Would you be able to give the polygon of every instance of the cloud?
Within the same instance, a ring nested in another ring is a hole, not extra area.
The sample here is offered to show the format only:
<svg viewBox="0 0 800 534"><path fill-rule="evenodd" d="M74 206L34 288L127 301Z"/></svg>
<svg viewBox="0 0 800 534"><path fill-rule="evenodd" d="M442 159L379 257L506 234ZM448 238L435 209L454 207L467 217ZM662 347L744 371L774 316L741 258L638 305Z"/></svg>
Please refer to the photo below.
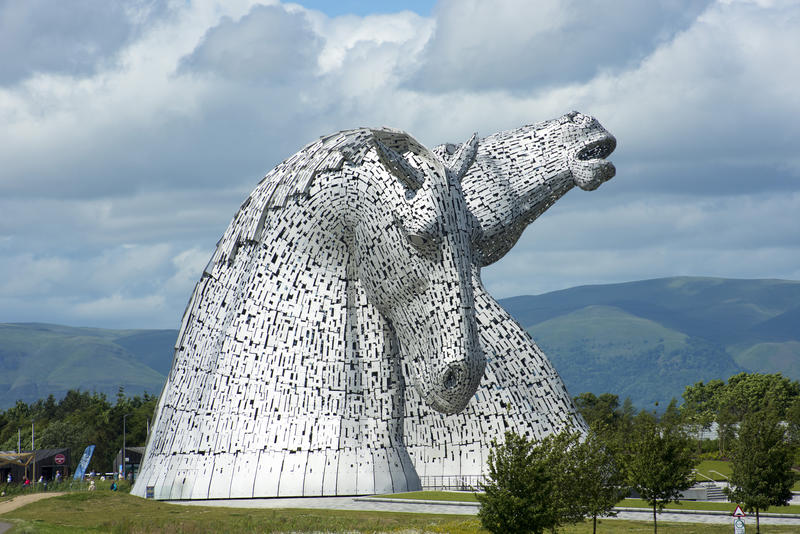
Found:
<svg viewBox="0 0 800 534"><path fill-rule="evenodd" d="M168 16L167 2L134 0L112 2L85 0L65 2L38 0L28 0L21 2L7 0L0 3L0 54L4 58L0 70L0 85L14 84L37 73L52 73L83 76L92 75L113 64L117 53L139 35L142 28L156 20Z"/></svg>
<svg viewBox="0 0 800 534"><path fill-rule="evenodd" d="M428 146L517 127L577 109L594 115L618 138L616 178L594 192L572 191L537 221L506 258L483 272L488 287L502 297L580 284L682 274L798 278L798 233L792 218L799 208L800 164L795 144L800 135L800 103L795 94L800 81L799 5L794 2L706 2L470 2L441 1L429 18L410 12L332 17L296 4L232 0L226 2L87 4L49 10L43 2L0 3L0 41L4 59L0 85L0 320L44 320L112 326L175 326L203 265L240 203L269 169L320 135L347 128L386 125L405 129Z"/></svg>
<svg viewBox="0 0 800 534"><path fill-rule="evenodd" d="M207 31L201 43L187 56L181 59L179 71L209 73L226 78L247 82L269 84L308 83L316 70L317 58L321 49L321 39L312 30L304 12L289 12L281 6L255 6L243 17L236 21L226 16L215 26Z"/></svg>
<svg viewBox="0 0 800 534"><path fill-rule="evenodd" d="M586 81L603 72L615 72L632 67L655 49L690 24L708 3L687 0L642 2L635 0L624 0L611 3L598 0L547 0L535 2L508 0L485 2L478 0L443 0L436 7L436 31L427 46L418 73L408 82L411 87L429 91L475 90L500 89L527 92L561 84Z"/></svg>

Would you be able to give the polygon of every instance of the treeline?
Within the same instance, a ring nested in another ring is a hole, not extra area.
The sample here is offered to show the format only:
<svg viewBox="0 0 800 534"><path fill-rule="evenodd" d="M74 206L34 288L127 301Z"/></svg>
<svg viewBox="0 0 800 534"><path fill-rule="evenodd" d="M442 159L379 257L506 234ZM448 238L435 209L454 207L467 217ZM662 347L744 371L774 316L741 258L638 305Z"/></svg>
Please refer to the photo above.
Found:
<svg viewBox="0 0 800 534"><path fill-rule="evenodd" d="M591 429L586 434L579 429L570 429L536 443L522 436L507 433L503 444L496 446L490 455L488 480L479 498L483 505L479 513L483 527L492 532L535 532L554 531L564 525L590 519L609 515L616 504L632 489L652 506L654 527L657 531L656 513L695 483L694 468L707 456L730 460L731 466L730 487L726 490L731 501L742 504L746 511L755 512L758 532L760 511L789 502L796 477L791 469L800 446L800 384L778 374L767 375L741 373L723 381L699 382L686 388L681 405L674 398L661 413L657 407L637 411L628 399L621 404L617 395L584 393L573 400ZM709 429L713 423L719 424L719 437L714 440L701 440L699 431Z"/></svg>
<svg viewBox="0 0 800 534"><path fill-rule="evenodd" d="M145 446L148 423L153 416L157 398L146 393L142 396L125 396L124 387L120 389L113 404L103 393L70 390L59 402L51 395L46 399L27 404L19 400L15 406L0 412L0 450L8 451L17 450L19 440L22 450L30 450L32 434L35 430L35 446L36 450L67 447L71 450L71 471L74 471L86 446L93 444L97 446L87 471L107 472L114 471L113 463L116 455L123 445L123 425L126 429L126 446Z"/></svg>
<svg viewBox="0 0 800 534"><path fill-rule="evenodd" d="M679 425L694 435L710 430L716 422L718 438L705 440L695 440L698 454L703 453L710 458L726 459L735 443L737 428L749 418L776 419L783 422L787 432L787 438L800 444L800 383L779 374L741 373L730 377L727 381L713 380L706 383L698 382L685 388L681 405L674 398L662 412L657 405L649 412L660 421L674 425ZM624 440L638 411L627 398L620 406L619 397L608 392L597 396L591 393L584 393L574 398L576 406L588 424L594 428L602 428L609 438Z"/></svg>

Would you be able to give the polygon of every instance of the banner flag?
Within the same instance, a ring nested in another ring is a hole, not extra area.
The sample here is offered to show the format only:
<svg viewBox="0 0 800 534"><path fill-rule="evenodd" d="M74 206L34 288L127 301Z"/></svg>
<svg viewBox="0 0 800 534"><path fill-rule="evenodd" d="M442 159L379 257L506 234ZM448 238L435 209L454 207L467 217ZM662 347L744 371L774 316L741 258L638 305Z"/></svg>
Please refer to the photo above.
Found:
<svg viewBox="0 0 800 534"><path fill-rule="evenodd" d="M88 445L85 450L74 475L74 480L79 480L83 479L86 469L92 457L93 453L95 449L95 445Z"/></svg>

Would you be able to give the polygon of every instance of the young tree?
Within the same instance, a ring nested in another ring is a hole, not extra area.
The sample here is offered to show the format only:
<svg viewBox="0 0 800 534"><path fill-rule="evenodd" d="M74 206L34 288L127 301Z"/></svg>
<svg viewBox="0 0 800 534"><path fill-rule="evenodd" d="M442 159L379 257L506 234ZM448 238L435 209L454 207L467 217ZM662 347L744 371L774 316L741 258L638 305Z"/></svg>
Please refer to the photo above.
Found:
<svg viewBox="0 0 800 534"><path fill-rule="evenodd" d="M478 499L482 505L478 513L482 526L493 533L524 534L543 534L544 530L556 526L556 513L553 495L556 487L543 449L524 437L508 432L505 436L505 443L495 446L488 456L488 483L482 484L483 494L478 494Z"/></svg>
<svg viewBox="0 0 800 534"><path fill-rule="evenodd" d="M625 460L629 483L653 508L654 534L657 534L657 511L661 511L667 503L679 500L680 493L693 485L694 480L693 471L698 462L691 455L691 441L678 427L657 424L653 416L644 411L637 415L630 439L630 448Z"/></svg>
<svg viewBox="0 0 800 534"><path fill-rule="evenodd" d="M791 488L795 478L791 470L794 451L786 436L786 430L777 417L759 414L746 417L739 430L738 439L733 449L731 482L732 489L727 490L731 500L741 503L747 511L756 511L756 533L760 534L760 523L759 512L766 510L770 506L787 505L792 496Z"/></svg>
<svg viewBox="0 0 800 534"><path fill-rule="evenodd" d="M558 525L579 522L590 516L593 522L593 532L596 532L597 517L613 515L613 507L624 497L628 490L623 472L619 468L613 451L606 441L593 429L585 437L579 433L568 430L544 440L542 444L548 456L548 462L556 483L555 495Z"/></svg>
<svg viewBox="0 0 800 534"><path fill-rule="evenodd" d="M579 464L582 468L581 475L576 482L580 487L585 516L591 517L593 524L593 534L596 534L597 517L612 516L614 506L624 498L628 492L624 472L620 469L615 454L593 429L576 452L579 456Z"/></svg>

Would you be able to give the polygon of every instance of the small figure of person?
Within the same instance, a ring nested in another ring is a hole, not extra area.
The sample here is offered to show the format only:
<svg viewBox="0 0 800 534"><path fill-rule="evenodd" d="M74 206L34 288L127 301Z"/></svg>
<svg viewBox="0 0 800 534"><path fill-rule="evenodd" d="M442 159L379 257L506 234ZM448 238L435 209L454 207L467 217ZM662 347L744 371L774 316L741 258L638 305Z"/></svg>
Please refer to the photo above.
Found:
<svg viewBox="0 0 800 534"><path fill-rule="evenodd" d="M13 478L10 472L7 476L7 484L11 484Z"/></svg>
<svg viewBox="0 0 800 534"><path fill-rule="evenodd" d="M90 482L88 489L88 491L95 491L96 489L95 481L92 479Z"/></svg>
<svg viewBox="0 0 800 534"><path fill-rule="evenodd" d="M60 482L62 476L60 471L57 471L55 475L55 482L58 483Z"/></svg>
<svg viewBox="0 0 800 534"><path fill-rule="evenodd" d="M26 476L23 482L23 487L26 488L30 487L30 481Z"/></svg>
<svg viewBox="0 0 800 534"><path fill-rule="evenodd" d="M111 491L117 491L117 484L115 480L111 485L110 488Z"/></svg>
<svg viewBox="0 0 800 534"><path fill-rule="evenodd" d="M42 475L41 474L38 480L39 485L40 484L44 483L44 476Z"/></svg>

